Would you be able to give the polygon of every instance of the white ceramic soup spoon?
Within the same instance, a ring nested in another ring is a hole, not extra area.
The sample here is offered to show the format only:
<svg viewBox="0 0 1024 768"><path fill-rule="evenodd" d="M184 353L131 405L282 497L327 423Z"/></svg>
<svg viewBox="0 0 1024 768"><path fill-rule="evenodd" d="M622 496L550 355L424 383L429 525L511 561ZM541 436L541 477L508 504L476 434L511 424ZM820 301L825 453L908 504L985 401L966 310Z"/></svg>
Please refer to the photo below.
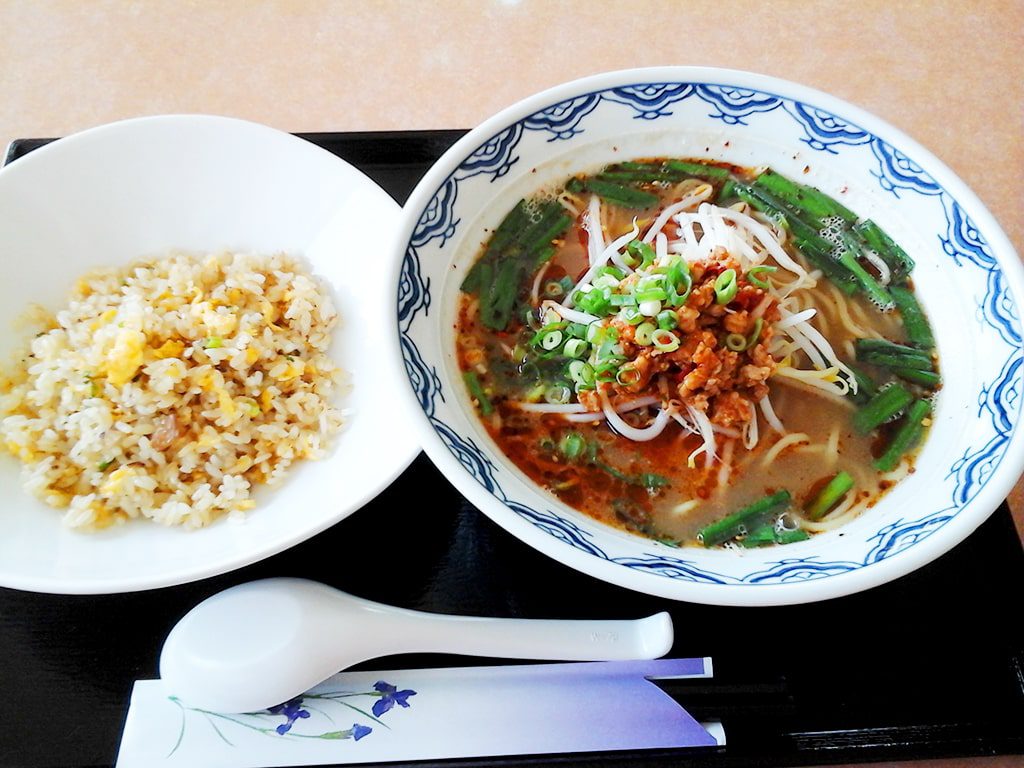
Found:
<svg viewBox="0 0 1024 768"><path fill-rule="evenodd" d="M441 615L401 609L357 598L317 582L291 578L275 578L238 585L208 598L186 614L170 632L160 656L160 674L168 691L193 706L226 713L259 711L291 699L340 670L369 659L397 653L434 652L526 659L591 660L655 659L668 652L674 639L671 617L663 612L638 620L546 620L500 619Z"/></svg>

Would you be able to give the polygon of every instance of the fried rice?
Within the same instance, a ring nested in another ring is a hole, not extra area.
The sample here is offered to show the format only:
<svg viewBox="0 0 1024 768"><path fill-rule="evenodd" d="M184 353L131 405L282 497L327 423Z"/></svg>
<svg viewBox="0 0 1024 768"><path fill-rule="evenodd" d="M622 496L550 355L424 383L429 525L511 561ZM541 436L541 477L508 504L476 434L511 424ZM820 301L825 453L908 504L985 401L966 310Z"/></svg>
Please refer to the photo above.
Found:
<svg viewBox="0 0 1024 768"><path fill-rule="evenodd" d="M41 329L12 369L0 376L0 444L23 462L23 487L51 506L64 509L63 522L73 528L93 529L134 518L147 518L162 524L199 528L226 513L238 515L254 507L253 486L278 483L296 460L321 458L343 419L333 402L344 383L342 373L326 354L338 316L326 292L295 258L285 254L222 253L173 255L91 273L78 281L66 307L55 314L36 312Z"/></svg>

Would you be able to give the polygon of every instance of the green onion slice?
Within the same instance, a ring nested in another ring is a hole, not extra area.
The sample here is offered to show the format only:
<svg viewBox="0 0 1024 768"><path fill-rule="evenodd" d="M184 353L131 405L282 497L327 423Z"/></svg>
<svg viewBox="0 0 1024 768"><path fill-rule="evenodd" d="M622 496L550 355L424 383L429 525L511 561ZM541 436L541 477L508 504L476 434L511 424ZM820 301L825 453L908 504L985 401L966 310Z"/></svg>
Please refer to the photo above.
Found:
<svg viewBox="0 0 1024 768"><path fill-rule="evenodd" d="M655 287L636 292L635 297L638 302L657 301L665 301L668 297L667 291L659 287Z"/></svg>
<svg viewBox="0 0 1024 768"><path fill-rule="evenodd" d="M747 339L742 334L736 333L729 333L726 337L725 344L728 349L737 352L744 351L747 347Z"/></svg>
<svg viewBox="0 0 1024 768"><path fill-rule="evenodd" d="M617 383L623 386L632 386L640 382L642 375L640 371L633 365L628 364L622 366L616 374L616 379Z"/></svg>
<svg viewBox="0 0 1024 768"><path fill-rule="evenodd" d="M653 332L651 336L652 343L658 351L669 352L674 351L679 348L679 338L669 330L659 329Z"/></svg>
<svg viewBox="0 0 1024 768"><path fill-rule="evenodd" d="M645 269L651 265L656 260L656 253L654 248L648 244L644 243L639 240L634 240L627 244L626 249L627 254L633 257L640 260L640 269Z"/></svg>
<svg viewBox="0 0 1024 768"><path fill-rule="evenodd" d="M716 296L716 303L723 305L728 304L736 295L738 290L737 275L735 269L729 268L722 272L715 281L714 285L714 289Z"/></svg>
<svg viewBox="0 0 1024 768"><path fill-rule="evenodd" d="M544 334L540 341L540 344L542 348L548 351L556 349L561 343L563 338L563 333L559 330L553 330Z"/></svg>
<svg viewBox="0 0 1024 768"><path fill-rule="evenodd" d="M548 323L539 328L530 340L530 344L534 346L542 345L541 344L546 335L553 331L561 330L567 327L567 323L560 320L559 321Z"/></svg>
<svg viewBox="0 0 1024 768"><path fill-rule="evenodd" d="M550 403L557 404L564 404L568 403L572 395L570 388L564 385L558 384L547 387L545 391L545 400Z"/></svg>
<svg viewBox="0 0 1024 768"><path fill-rule="evenodd" d="M750 336L747 341L746 349L750 349L759 341L763 328L764 323L762 318L758 317L755 321L754 328Z"/></svg>
<svg viewBox="0 0 1024 768"><path fill-rule="evenodd" d="M560 282L556 281L552 281L545 285L544 293L548 296L555 297L559 297L563 295L565 290Z"/></svg>
<svg viewBox="0 0 1024 768"><path fill-rule="evenodd" d="M558 451L569 460L574 460L580 457L584 452L586 448L586 442L583 436L576 432L569 432L562 437L558 444Z"/></svg>
<svg viewBox="0 0 1024 768"><path fill-rule="evenodd" d="M644 321L645 317L636 306L626 306L620 311L619 316L623 321L631 325L638 325Z"/></svg>
<svg viewBox="0 0 1024 768"><path fill-rule="evenodd" d="M645 322L636 327L635 336L636 343L642 346L650 346L652 343L652 336L657 329L655 325L649 322Z"/></svg>
<svg viewBox="0 0 1024 768"><path fill-rule="evenodd" d="M588 388L593 386L595 376L593 367L588 363L581 360L574 360L569 363L568 370L569 376L578 388Z"/></svg>
<svg viewBox="0 0 1024 768"><path fill-rule="evenodd" d="M764 273L773 273L777 271L777 267L768 265L759 265L751 268L746 274L746 279L752 284L767 291L769 287L767 282L757 276Z"/></svg>
<svg viewBox="0 0 1024 768"><path fill-rule="evenodd" d="M678 327L678 319L676 313L671 310L664 310L657 315L656 319L659 328L665 330L672 330Z"/></svg>
<svg viewBox="0 0 1024 768"><path fill-rule="evenodd" d="M573 338L566 342L563 352L567 357L574 358L580 358L584 356L589 346L587 342L581 339Z"/></svg>

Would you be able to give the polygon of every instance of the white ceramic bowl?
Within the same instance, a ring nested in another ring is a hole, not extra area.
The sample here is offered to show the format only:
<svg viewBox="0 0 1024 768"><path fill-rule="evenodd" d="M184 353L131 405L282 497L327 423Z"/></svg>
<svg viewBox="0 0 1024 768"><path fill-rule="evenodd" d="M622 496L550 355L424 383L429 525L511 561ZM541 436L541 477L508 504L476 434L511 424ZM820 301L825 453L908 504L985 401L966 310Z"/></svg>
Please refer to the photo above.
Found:
<svg viewBox="0 0 1024 768"><path fill-rule="evenodd" d="M826 94L767 76L708 68L658 68L607 73L565 84L525 99L489 119L453 146L425 176L408 200L399 244L405 256L398 276L397 343L420 414L425 451L469 500L511 533L559 561L601 579L639 591L681 600L730 605L770 605L827 599L881 584L933 560L970 534L1003 500L1024 467L1024 441L1020 433L1022 268L1010 243L978 199L945 165L911 139L872 115ZM917 259L914 280L937 335L944 380L930 436L917 462L917 470L873 508L841 529L782 547L737 552L670 547L598 524L535 486L502 455L475 417L459 377L454 355L454 311L459 284L486 235L520 199L545 183L618 160L655 156L704 157L745 166L767 165L840 197L849 208L878 222Z"/></svg>
<svg viewBox="0 0 1024 768"><path fill-rule="evenodd" d="M243 121L209 116L165 116L125 121L92 129L43 147L0 171L0 251L3 255L3 278L0 282L0 359L7 363L13 350L24 342L12 325L33 301L55 310L62 304L77 277L90 268L113 266L178 249L197 251L232 249L269 253L281 250L304 256L307 264L331 286L342 320L330 354L351 374L352 392L338 403L350 414L327 459L299 463L281 487L256 491L257 506L242 523L222 520L198 532L166 528L146 520L88 534L62 528L60 514L20 490L18 462L8 454L0 455L0 586L61 593L120 592L176 584L224 572L281 551L336 523L384 489L418 452L418 443L407 431L379 429L381 412L403 420L397 406L399 370L382 363L380 351L388 342L390 288L366 273L366 264L381 266L393 251L386 239L398 224L399 206L367 177L333 155L291 135Z"/></svg>

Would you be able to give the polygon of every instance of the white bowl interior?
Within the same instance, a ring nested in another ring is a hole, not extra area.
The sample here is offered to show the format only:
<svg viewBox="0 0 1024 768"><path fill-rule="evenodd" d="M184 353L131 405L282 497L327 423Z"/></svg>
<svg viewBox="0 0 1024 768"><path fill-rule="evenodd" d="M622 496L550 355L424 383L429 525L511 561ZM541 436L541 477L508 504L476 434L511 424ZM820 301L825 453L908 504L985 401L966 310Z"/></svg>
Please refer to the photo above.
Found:
<svg viewBox="0 0 1024 768"><path fill-rule="evenodd" d="M462 141L428 175L407 203L405 279L416 274L424 291L429 280L430 312L419 315L406 309L399 322L407 368L416 372L416 392L427 418L426 450L470 499L502 525L531 544L570 565L623 586L679 599L738 604L763 604L821 599L861 589L908 571L940 554L972 531L998 504L1021 471L1021 440L1015 432L1020 330L1015 308L1021 289L1021 268L1005 237L968 189L927 152L876 119L827 96L770 78L705 70L672 69L614 73L559 87L506 110ZM598 524L537 487L502 454L475 417L461 382L454 352L454 315L460 283L487 236L519 199L552 182L620 160L657 156L700 157L747 166L769 165L785 175L819 187L862 216L874 219L917 260L913 280L935 330L944 380L931 431L912 475L887 494L882 502L842 528L784 548L737 552L671 548ZM636 119L658 92L682 94L652 118ZM439 398L425 395L420 365L438 376ZM990 418L979 418L979 399L987 404ZM954 231L964 212L972 219Z"/></svg>
<svg viewBox="0 0 1024 768"><path fill-rule="evenodd" d="M328 458L298 465L281 487L256 491L257 507L241 522L222 520L201 531L172 529L142 521L88 534L62 528L59 514L20 490L18 463L9 455L0 456L0 483L6 528L0 540L0 585L34 590L83 593L133 590L184 582L232 569L291 546L342 519L382 490L419 451L412 435L378 429L379 409L397 410L399 369L368 364L388 342L385 326L388 293L381 276L366 275L367 263L382 273L400 209L386 193L348 164L305 141L256 124L208 116L168 116L127 121L87 131L36 151L0 172L0 244L5 254L5 278L0 284L0 357L5 366L25 338L14 327L31 302L58 309L77 277L91 268L115 266L177 249L201 252L226 249L264 253L283 251L303 256L309 268L329 285L342 319L330 353L351 376L351 391L339 401L350 415Z"/></svg>

